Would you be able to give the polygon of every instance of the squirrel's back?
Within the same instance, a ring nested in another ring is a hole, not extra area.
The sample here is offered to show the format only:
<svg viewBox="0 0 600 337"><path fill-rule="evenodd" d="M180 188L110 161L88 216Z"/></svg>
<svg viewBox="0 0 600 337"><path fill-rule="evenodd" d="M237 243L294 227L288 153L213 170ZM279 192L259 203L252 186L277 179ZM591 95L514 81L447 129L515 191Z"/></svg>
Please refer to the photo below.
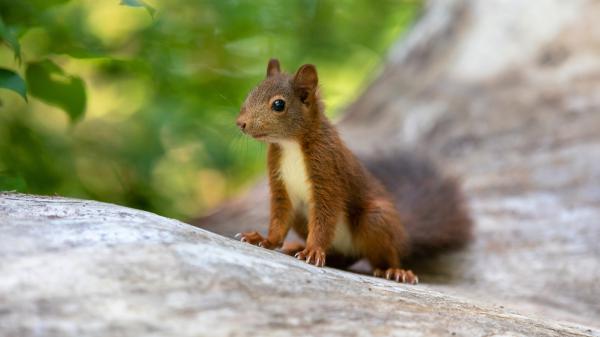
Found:
<svg viewBox="0 0 600 337"><path fill-rule="evenodd" d="M410 248L411 257L431 255L464 246L472 237L472 222L460 187L459 181L455 178L443 175L434 164L426 156L413 152L402 152L365 161L365 166L386 188L393 195L396 205L409 236Z"/></svg>

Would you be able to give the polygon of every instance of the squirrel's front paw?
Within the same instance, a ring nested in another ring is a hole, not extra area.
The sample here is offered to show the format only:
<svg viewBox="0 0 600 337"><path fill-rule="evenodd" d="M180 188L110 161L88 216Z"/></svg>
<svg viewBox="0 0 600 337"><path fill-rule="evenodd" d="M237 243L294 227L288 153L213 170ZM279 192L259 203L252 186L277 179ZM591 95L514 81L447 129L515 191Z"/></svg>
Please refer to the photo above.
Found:
<svg viewBox="0 0 600 337"><path fill-rule="evenodd" d="M307 263L312 264L318 267L323 267L325 264L325 257L326 255L324 250L318 247L312 248L307 248L295 254L295 257L300 260L305 260Z"/></svg>
<svg viewBox="0 0 600 337"><path fill-rule="evenodd" d="M257 245L264 248L269 249L273 249L278 247L278 245L271 242L267 239L266 239L261 235L257 232L246 232L244 233L239 233L235 235L235 239L236 238L240 239L241 242L245 242L249 243L253 245Z"/></svg>

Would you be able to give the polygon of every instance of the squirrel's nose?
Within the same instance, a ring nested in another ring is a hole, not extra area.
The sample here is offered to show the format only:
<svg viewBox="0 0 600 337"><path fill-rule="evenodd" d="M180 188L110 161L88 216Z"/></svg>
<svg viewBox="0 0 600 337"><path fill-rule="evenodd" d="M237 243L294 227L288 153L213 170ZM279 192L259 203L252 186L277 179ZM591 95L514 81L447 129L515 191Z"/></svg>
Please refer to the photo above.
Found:
<svg viewBox="0 0 600 337"><path fill-rule="evenodd" d="M244 131L246 127L246 123L242 121L238 120L236 122L237 126L241 129L240 130Z"/></svg>

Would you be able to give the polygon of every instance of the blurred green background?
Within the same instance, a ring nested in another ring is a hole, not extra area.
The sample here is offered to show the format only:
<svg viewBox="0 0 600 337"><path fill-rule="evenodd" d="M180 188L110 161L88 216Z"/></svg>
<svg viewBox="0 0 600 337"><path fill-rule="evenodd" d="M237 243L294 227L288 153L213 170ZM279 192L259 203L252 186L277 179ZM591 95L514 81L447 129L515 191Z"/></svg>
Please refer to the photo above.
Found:
<svg viewBox="0 0 600 337"><path fill-rule="evenodd" d="M234 123L240 105L248 91L264 78L266 63L271 56L279 58L285 71L292 72L304 62L318 65L328 115L334 116L355 98L379 71L386 51L410 24L421 9L421 2L408 0L382 1L359 0L339 1L302 0L282 1L171 0L167 1L111 0L0 0L0 190L15 190L28 193L59 195L100 200L152 211L164 215L184 219L198 215L230 196L248 187L264 170L265 145L241 136Z"/></svg>

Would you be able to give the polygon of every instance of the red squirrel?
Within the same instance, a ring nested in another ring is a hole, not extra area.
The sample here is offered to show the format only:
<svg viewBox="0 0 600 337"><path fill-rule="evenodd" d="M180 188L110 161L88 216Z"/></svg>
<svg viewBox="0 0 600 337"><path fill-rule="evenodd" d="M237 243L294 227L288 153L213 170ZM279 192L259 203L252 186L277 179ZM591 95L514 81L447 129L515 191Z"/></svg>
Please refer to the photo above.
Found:
<svg viewBox="0 0 600 337"><path fill-rule="evenodd" d="M268 62L266 79L251 91L243 104L236 122L242 132L260 141L268 142L268 171L270 191L270 222L267 238L256 232L239 233L237 237L243 241L268 249L280 248L286 253L319 267L326 265L341 268L347 267L362 258L366 258L374 269L374 275L399 282L417 284L419 278L410 270L401 269L403 259L432 250L462 246L470 238L471 222L455 180L441 177L430 163L413 157L399 163L397 181L404 196L394 199L381 182L376 179L344 144L335 128L324 114L324 108L319 95L317 70L313 64L302 65L293 76L281 72L279 63L275 58ZM284 244L284 240L291 227L306 243ZM378 172L389 176L395 173Z"/></svg>

